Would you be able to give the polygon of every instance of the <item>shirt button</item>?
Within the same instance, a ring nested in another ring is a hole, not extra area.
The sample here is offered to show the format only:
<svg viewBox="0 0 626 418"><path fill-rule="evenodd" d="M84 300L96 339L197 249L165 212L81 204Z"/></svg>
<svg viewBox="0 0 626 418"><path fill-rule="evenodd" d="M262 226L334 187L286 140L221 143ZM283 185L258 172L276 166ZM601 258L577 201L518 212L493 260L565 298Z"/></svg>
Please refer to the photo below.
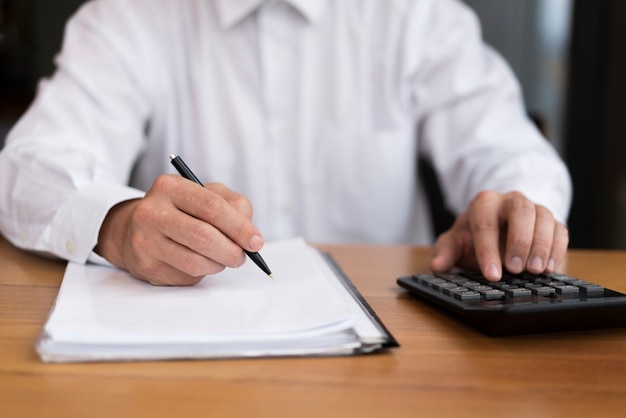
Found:
<svg viewBox="0 0 626 418"><path fill-rule="evenodd" d="M72 255L74 252L75 247L73 241L69 240L66 243L66 250L68 254Z"/></svg>

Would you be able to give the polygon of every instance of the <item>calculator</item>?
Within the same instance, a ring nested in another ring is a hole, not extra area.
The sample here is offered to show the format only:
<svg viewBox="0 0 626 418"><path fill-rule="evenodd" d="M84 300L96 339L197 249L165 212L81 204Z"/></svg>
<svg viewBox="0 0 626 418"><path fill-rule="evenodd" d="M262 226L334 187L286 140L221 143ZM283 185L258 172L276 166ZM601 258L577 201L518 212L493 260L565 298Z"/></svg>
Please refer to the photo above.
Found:
<svg viewBox="0 0 626 418"><path fill-rule="evenodd" d="M396 283L417 298L432 304L485 334L493 337L515 335L590 329L626 327L626 294L608 289L600 285L562 274L533 274L529 273L513 274L504 271L503 278L498 282L489 282L481 274L463 271L457 271L449 273L421 274L398 278Z"/></svg>

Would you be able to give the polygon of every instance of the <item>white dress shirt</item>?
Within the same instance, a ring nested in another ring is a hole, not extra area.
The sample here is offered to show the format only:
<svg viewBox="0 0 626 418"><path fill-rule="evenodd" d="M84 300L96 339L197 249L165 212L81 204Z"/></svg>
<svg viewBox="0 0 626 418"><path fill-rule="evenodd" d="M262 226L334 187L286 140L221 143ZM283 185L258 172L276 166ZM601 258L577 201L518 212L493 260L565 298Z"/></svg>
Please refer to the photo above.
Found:
<svg viewBox="0 0 626 418"><path fill-rule="evenodd" d="M456 0L296 0L284 1L232 0L99 0L85 4L68 24L56 75L42 82L33 105L13 129L0 156L0 227L3 234L19 246L83 263L96 245L99 228L108 210L117 202L142 196L158 175L175 172L167 156L178 153L204 182L218 181L251 199L254 207L254 222L267 240L303 235L310 242L429 243L433 240L426 201L416 176L418 152L431 158L440 176L449 207L459 214L479 190L519 191L548 208L563 222L569 209L571 187L567 171L552 148L525 117L519 87L502 59L482 43L477 18Z"/></svg>

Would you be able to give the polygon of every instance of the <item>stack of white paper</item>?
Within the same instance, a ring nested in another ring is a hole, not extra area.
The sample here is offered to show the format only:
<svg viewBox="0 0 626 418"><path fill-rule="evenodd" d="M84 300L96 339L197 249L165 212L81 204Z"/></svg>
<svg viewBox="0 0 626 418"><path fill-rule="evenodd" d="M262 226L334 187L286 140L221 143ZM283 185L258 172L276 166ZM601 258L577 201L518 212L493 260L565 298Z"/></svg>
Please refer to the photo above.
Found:
<svg viewBox="0 0 626 418"><path fill-rule="evenodd" d="M299 239L266 244L262 255L273 271L275 279L270 279L251 262L238 269L228 269L216 275L206 277L197 285L190 287L157 287L138 280L125 272L104 266L68 264L57 300L36 347L43 361L53 362L76 361L144 360L155 359L346 354L380 348L388 337L342 283L317 251Z"/></svg>

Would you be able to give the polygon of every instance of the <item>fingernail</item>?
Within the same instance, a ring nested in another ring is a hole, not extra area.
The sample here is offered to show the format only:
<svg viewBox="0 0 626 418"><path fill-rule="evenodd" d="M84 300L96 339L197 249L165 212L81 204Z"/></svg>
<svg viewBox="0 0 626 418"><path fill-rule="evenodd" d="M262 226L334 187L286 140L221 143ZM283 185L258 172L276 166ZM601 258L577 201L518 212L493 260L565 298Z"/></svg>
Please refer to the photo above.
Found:
<svg viewBox="0 0 626 418"><path fill-rule="evenodd" d="M508 263L507 266L510 271L514 273L521 272L523 269L523 263L521 259L521 258L516 256L511 258Z"/></svg>
<svg viewBox="0 0 626 418"><path fill-rule="evenodd" d="M550 258L548 261L546 269L550 272L554 272L555 271L556 263L554 259Z"/></svg>
<svg viewBox="0 0 626 418"><path fill-rule="evenodd" d="M237 263L236 267L240 267L244 265L247 259L247 258L244 252L239 262Z"/></svg>
<svg viewBox="0 0 626 418"><path fill-rule="evenodd" d="M499 279L501 275L500 268L495 264L490 264L486 267L485 274L486 278L491 279L495 279L495 280Z"/></svg>
<svg viewBox="0 0 626 418"><path fill-rule="evenodd" d="M261 249L263 245L263 240L259 235L255 235L250 239L249 244L249 246L250 250L255 252Z"/></svg>
<svg viewBox="0 0 626 418"><path fill-rule="evenodd" d="M543 271L543 263L542 259L538 256L534 256L531 260L529 264L529 268L532 270L537 271Z"/></svg>

